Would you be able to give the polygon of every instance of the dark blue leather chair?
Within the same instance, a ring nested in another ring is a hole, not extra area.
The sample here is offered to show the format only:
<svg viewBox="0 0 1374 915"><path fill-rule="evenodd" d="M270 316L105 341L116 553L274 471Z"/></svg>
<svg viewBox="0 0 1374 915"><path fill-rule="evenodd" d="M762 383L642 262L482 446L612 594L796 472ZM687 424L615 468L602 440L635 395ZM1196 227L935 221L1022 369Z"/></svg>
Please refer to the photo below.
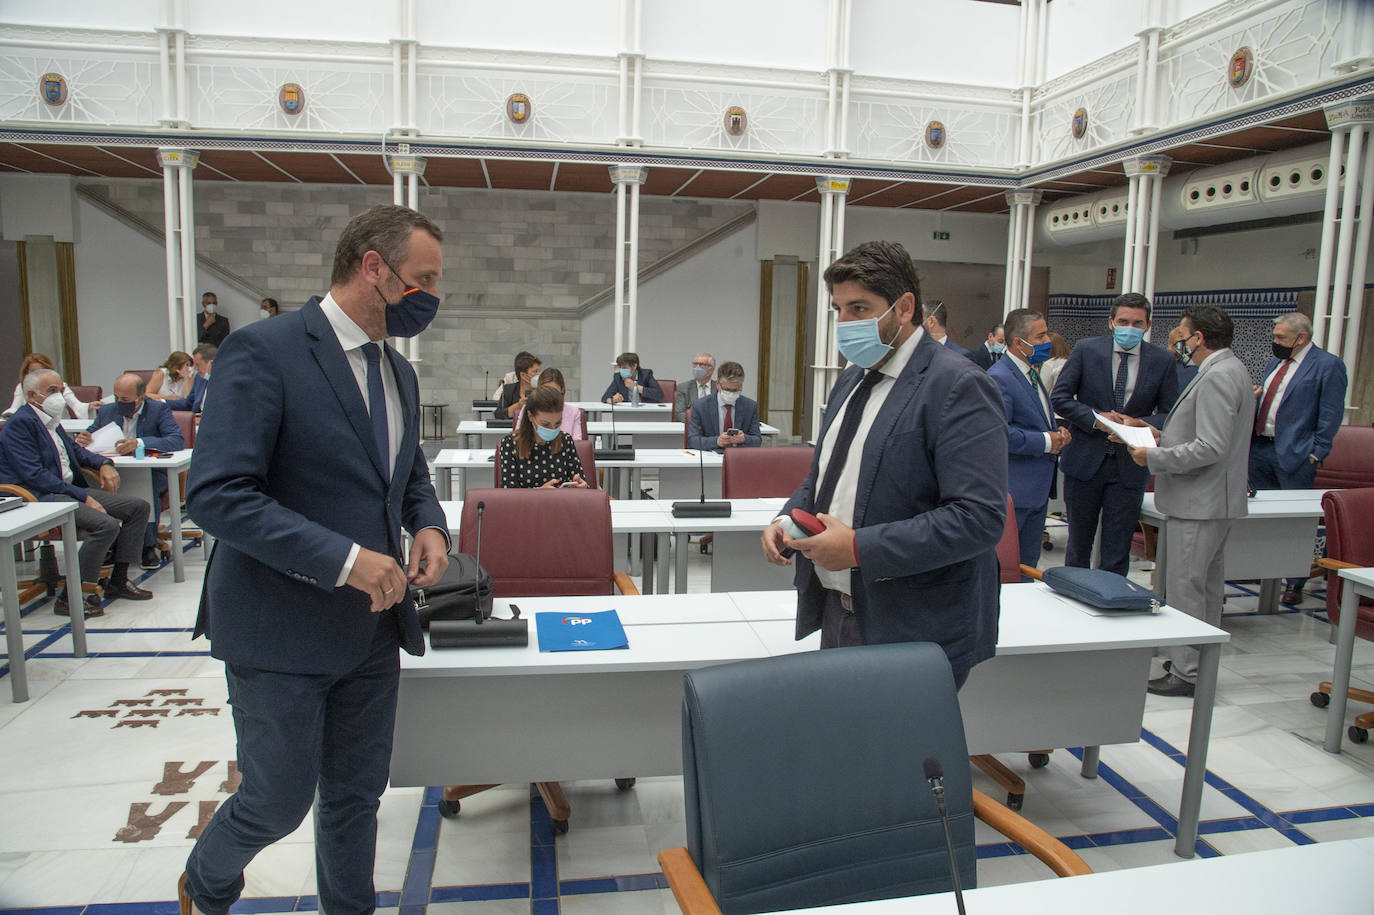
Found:
<svg viewBox="0 0 1374 915"><path fill-rule="evenodd" d="M950 668L944 652L931 643L901 643L811 652L706 668L686 674L683 713L684 788L688 847L663 851L658 858L684 912L756 913L949 891L949 862L936 804L922 771L924 760L933 756L945 766L944 783L962 886L975 886L974 813L1040 857L1060 875L1089 872L1081 858L1043 831L972 789L963 727Z"/></svg>

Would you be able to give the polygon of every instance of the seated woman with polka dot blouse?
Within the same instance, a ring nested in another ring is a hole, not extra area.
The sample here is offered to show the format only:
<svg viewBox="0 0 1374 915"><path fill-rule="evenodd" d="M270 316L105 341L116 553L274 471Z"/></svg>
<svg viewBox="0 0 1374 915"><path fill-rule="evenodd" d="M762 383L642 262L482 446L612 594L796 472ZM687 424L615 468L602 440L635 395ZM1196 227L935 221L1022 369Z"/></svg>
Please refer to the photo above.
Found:
<svg viewBox="0 0 1374 915"><path fill-rule="evenodd" d="M518 423L510 435L502 440L499 449L501 487L506 488L554 488L562 486L588 488L582 476L583 469L572 437L560 429L563 417L564 397L556 388L539 386L528 398Z"/></svg>

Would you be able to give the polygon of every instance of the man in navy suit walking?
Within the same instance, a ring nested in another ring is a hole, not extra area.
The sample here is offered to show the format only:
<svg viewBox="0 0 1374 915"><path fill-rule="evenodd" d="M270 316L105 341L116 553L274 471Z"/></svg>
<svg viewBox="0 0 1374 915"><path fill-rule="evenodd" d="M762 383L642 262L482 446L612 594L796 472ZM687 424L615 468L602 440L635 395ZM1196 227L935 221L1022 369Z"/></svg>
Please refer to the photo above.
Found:
<svg viewBox="0 0 1374 915"><path fill-rule="evenodd" d="M1330 453L1336 433L1342 423L1348 379L1343 360L1313 344L1311 321L1304 315L1293 311L1274 320L1272 356L1266 367L1263 384L1256 389L1257 409L1249 458L1249 485L1255 489L1310 489L1319 464ZM1289 579L1282 598L1284 604L1302 601L1303 578Z"/></svg>
<svg viewBox="0 0 1374 915"><path fill-rule="evenodd" d="M776 521L762 532L762 549L771 564L788 565L780 549L796 548L797 640L820 629L822 648L910 641L934 641L945 650L958 686L973 665L994 655L1000 606L999 571L996 550L1006 519L1006 429L995 385L968 360L937 344L919 325L920 288L910 256L900 244L884 241L861 244L828 267L824 276L837 315L839 352L850 362L830 392L811 472L785 505L783 516L797 507L816 515L825 528L820 534L793 540Z"/></svg>
<svg viewBox="0 0 1374 915"><path fill-rule="evenodd" d="M224 660L243 781L202 832L178 888L182 913L225 914L243 890L243 869L262 848L293 832L316 802L315 843L319 908L334 915L374 911L373 876L379 799L387 784L399 675L398 646L415 655L425 650L409 587L431 586L445 570L449 539L419 443L419 394L415 371L384 341L419 333L434 317L442 265L440 229L424 216L403 207L379 204L351 220L337 244L329 295L277 320L253 323L228 337L219 351L216 407L204 415L188 485L188 509L217 542L207 567L196 633L209 636L212 656ZM414 537L406 562L403 529Z"/></svg>
<svg viewBox="0 0 1374 915"><path fill-rule="evenodd" d="M1044 316L1029 309L1015 309L1003 320L1007 342L1006 356L992 365L987 372L1000 388L1009 431L1008 438L1009 455L1008 478L1019 533L1020 563L1033 567L1037 566L1041 553L1049 493L1056 474L1056 457L1072 438L1069 429L1058 425L1046 390L1039 377L1039 368L1050 355L1051 345Z"/></svg>
<svg viewBox="0 0 1374 915"><path fill-rule="evenodd" d="M1142 340L1151 323L1152 304L1140 293L1127 293L1114 300L1109 320L1109 334L1080 341L1072 351L1050 396L1055 412L1075 427L1073 437L1060 456L1069 531L1065 562L1067 566L1088 567L1101 518L1101 536L1098 567L1123 575L1128 572L1132 537L1136 529L1149 471L1132 460L1125 445L1108 441L1107 429L1095 419L1094 412L1119 422L1122 415L1138 418L1160 429L1180 390L1174 360L1167 350Z"/></svg>

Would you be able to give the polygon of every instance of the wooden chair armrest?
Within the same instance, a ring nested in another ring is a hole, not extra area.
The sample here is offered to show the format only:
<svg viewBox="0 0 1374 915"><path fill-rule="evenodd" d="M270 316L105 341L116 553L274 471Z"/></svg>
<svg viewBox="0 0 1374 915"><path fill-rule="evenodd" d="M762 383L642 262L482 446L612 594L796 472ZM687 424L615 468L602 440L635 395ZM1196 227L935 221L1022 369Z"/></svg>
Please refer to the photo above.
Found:
<svg viewBox="0 0 1374 915"><path fill-rule="evenodd" d="M95 471L88 467L82 467L81 469L84 475L87 479L89 483L93 483L97 488L101 488L101 482L98 472Z"/></svg>
<svg viewBox="0 0 1374 915"><path fill-rule="evenodd" d="M1056 838L1020 815L994 800L979 790L973 789L973 803L975 815L996 830L1014 841L1052 869L1056 875L1063 877L1092 873L1091 869L1082 858Z"/></svg>
<svg viewBox="0 0 1374 915"><path fill-rule="evenodd" d="M1317 565L1327 570L1336 571L1343 569L1362 568L1357 564L1343 561L1326 557L1321 557L1316 562Z"/></svg>
<svg viewBox="0 0 1374 915"><path fill-rule="evenodd" d="M1031 567L1025 564L1020 564L1019 568L1022 575L1038 581L1043 579L1043 572L1037 568Z"/></svg>
<svg viewBox="0 0 1374 915"><path fill-rule="evenodd" d="M684 915L720 915L721 911L718 906L685 847L678 847L659 852L658 858L661 868L668 881L680 909Z"/></svg>
<svg viewBox="0 0 1374 915"><path fill-rule="evenodd" d="M16 484L0 484L0 492L7 493L11 495L18 496L26 502L37 502L36 498L30 491L23 487Z"/></svg>
<svg viewBox="0 0 1374 915"><path fill-rule="evenodd" d="M613 572L615 583L619 592L623 595L637 595L640 593L630 576L626 572Z"/></svg>

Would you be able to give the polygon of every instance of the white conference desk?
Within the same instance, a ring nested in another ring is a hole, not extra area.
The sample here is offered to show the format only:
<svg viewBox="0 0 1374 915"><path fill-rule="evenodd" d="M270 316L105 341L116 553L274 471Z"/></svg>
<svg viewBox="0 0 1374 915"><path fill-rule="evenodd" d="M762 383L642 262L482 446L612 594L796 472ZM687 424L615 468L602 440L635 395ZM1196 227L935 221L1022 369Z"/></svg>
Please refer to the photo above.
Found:
<svg viewBox="0 0 1374 915"><path fill-rule="evenodd" d="M1311 568L1317 525L1323 516L1321 498L1326 490L1262 490L1248 500L1248 517L1233 521L1224 552L1224 572L1226 580L1258 579L1262 581L1259 613L1277 612L1281 578L1306 577ZM1142 521L1160 527L1156 556L1156 583L1163 590L1168 559L1165 533L1169 519L1156 508L1154 492L1146 492L1140 514Z"/></svg>
<svg viewBox="0 0 1374 915"><path fill-rule="evenodd" d="M1340 609L1340 617L1337 628L1330 703L1327 709L1328 716L1324 747L1328 752L1340 753L1351 674L1358 610L1359 597L1374 598L1374 568L1341 569L1338 573L1343 582Z"/></svg>
<svg viewBox="0 0 1374 915"><path fill-rule="evenodd" d="M15 557L15 548L25 540L56 526L61 526L66 585L70 606L77 611L70 616L74 657L85 657L87 650L75 519L76 501L27 503L0 514L0 599L3 603L7 657L12 688L12 700L17 703L29 699L25 666L25 653Z"/></svg>
<svg viewBox="0 0 1374 915"><path fill-rule="evenodd" d="M817 647L817 635L799 644L792 639L793 591L624 597L513 598L532 625L536 611L618 610L631 646L623 651L539 653L534 631L528 646L430 651L423 657L403 656L391 773L393 786L523 782L681 774L680 715L683 672L714 664L777 655ZM959 695L970 753L1013 752L1039 746L1096 746L1139 740L1150 660L1154 647L1185 644L1199 647L1200 658L1183 785L1176 852L1191 857L1195 844L1221 645L1229 635L1169 607L1154 615L1107 618L1052 593L1041 583L1004 585L998 656L977 666ZM1095 775L1095 752L1085 752L1084 772ZM497 616L507 616L508 600L497 600Z"/></svg>
<svg viewBox="0 0 1374 915"><path fill-rule="evenodd" d="M170 543L175 582L183 582L185 578L181 517L182 494L179 473L189 469L193 456L193 449L184 449L172 453L166 458L147 457L140 459L131 456L109 455L124 481L131 482L132 486L121 483L120 492L148 501L151 507L150 521L156 521L160 516L160 502L153 498L152 474L159 470L167 471L168 481Z"/></svg>
<svg viewBox="0 0 1374 915"><path fill-rule="evenodd" d="M612 447L611 442L632 443L638 448L665 448L682 447L685 441L685 423L667 420L638 418L624 423L620 423L620 409L616 408L615 421L599 420L587 422L587 434L594 440L601 439L603 447ZM480 446L482 440L498 440L510 434L511 428L489 426L485 420L465 420L460 422L456 430L459 435L465 437L465 444L470 448ZM775 438L780 432L779 428L761 422L760 433L764 439Z"/></svg>
<svg viewBox="0 0 1374 915"><path fill-rule="evenodd" d="M692 498L700 496L704 474L707 499L720 499L723 455L710 451L698 455L698 451L679 448L656 449L637 448L633 460L599 462L596 469L607 471L606 489L618 498L638 498L643 470L658 471L659 496L663 498ZM441 500L455 498L452 476L454 471L460 472L456 497L461 498L468 489L491 488L494 484L494 449L442 449L431 464L435 474L436 492Z"/></svg>
<svg viewBox="0 0 1374 915"><path fill-rule="evenodd" d="M673 421L673 404L669 402L651 403L642 403L637 406L626 403L615 404L614 412L617 422L654 422ZM611 405L598 401L570 401L570 405L588 412L589 420L604 416L608 420L612 409Z"/></svg>
<svg viewBox="0 0 1374 915"><path fill-rule="evenodd" d="M1119 870L1107 872L966 890L963 895L969 915L1005 915L1062 915L1066 912L1112 912L1121 915L1155 915L1162 910L1194 912L1243 912L1247 915L1292 915L1297 912L1356 913L1371 911L1368 875L1374 868L1374 838L1360 838ZM945 915L957 911L953 892L789 911L791 915Z"/></svg>

